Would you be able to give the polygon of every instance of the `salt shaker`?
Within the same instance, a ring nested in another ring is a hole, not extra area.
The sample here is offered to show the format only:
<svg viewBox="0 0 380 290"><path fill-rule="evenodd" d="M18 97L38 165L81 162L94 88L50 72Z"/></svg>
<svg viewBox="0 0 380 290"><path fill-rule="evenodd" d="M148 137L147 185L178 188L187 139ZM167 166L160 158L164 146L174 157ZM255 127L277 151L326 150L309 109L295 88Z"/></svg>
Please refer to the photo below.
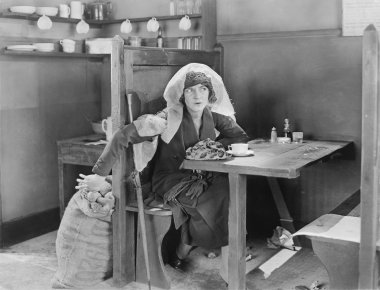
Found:
<svg viewBox="0 0 380 290"><path fill-rule="evenodd" d="M273 127L271 133L271 138L270 142L272 143L276 143L277 141L277 132L275 127Z"/></svg>

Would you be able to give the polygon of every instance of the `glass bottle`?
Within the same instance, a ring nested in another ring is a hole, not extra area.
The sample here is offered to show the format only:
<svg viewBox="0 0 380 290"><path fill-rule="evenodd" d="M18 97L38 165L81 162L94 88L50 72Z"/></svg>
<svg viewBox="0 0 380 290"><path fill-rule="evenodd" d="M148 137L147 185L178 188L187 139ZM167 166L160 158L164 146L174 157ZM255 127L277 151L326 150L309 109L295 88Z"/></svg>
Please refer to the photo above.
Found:
<svg viewBox="0 0 380 290"><path fill-rule="evenodd" d="M290 138L291 142L292 140L292 133L290 128L289 119L286 118L284 121L284 137L286 137Z"/></svg>
<svg viewBox="0 0 380 290"><path fill-rule="evenodd" d="M158 47L162 48L163 46L162 30L160 26L158 30L157 41L157 47Z"/></svg>
<svg viewBox="0 0 380 290"><path fill-rule="evenodd" d="M277 141L277 132L275 127L273 127L271 133L271 137L270 142L272 143L276 143Z"/></svg>

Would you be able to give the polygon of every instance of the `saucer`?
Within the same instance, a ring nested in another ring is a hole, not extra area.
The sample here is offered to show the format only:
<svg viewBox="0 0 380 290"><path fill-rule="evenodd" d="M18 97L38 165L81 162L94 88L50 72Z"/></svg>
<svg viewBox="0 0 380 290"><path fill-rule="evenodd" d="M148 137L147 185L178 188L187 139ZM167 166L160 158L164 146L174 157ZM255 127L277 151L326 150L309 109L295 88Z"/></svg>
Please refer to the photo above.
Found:
<svg viewBox="0 0 380 290"><path fill-rule="evenodd" d="M232 153L232 151L231 150L227 150L226 152L231 155L237 157L243 157L252 156L254 155L254 151L252 150L247 150L246 152L242 153Z"/></svg>

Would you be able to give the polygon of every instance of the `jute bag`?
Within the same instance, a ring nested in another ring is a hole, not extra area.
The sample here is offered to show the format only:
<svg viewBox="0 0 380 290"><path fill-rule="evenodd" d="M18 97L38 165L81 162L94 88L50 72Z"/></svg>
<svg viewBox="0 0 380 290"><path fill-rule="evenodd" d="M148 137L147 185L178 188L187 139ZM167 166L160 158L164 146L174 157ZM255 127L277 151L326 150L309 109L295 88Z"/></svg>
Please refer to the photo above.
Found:
<svg viewBox="0 0 380 290"><path fill-rule="evenodd" d="M98 203L87 199L87 193L84 191L78 191L71 199L66 209L57 234L56 245L56 250L58 261L58 269L53 279L52 288L78 288L91 286L103 281L112 275L112 227L111 218L114 199L111 192L107 193L104 197L109 201L105 206Z"/></svg>

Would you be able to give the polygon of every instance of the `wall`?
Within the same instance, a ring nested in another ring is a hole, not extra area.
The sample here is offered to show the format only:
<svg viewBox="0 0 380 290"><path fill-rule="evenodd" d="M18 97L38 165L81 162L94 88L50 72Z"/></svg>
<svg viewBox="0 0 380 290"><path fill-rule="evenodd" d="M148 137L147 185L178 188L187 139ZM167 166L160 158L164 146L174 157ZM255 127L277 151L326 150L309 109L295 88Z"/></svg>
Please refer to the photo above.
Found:
<svg viewBox="0 0 380 290"><path fill-rule="evenodd" d="M252 138L269 138L273 125L281 135L284 117L290 119L293 130L302 130L309 139L352 140L355 144L356 160L335 161L313 165L302 172L301 177L295 180L282 180L281 184L289 207L299 226L333 209L359 188L360 173L361 125L361 37L341 37L341 1L322 0L272 0L268 1L248 0L229 1L221 0L218 4L218 41L225 47L225 67L224 78L237 112L237 120L248 132ZM273 226L277 223L277 215L265 178L250 178L248 190L248 224L254 229L266 220Z"/></svg>
<svg viewBox="0 0 380 290"><path fill-rule="evenodd" d="M13 222L36 214L58 208L58 178L56 141L59 140L93 133L87 119L99 119L101 115L101 109L102 79L103 64L101 60L96 61L84 58L9 56L0 54L0 138L1 142L0 151L0 189L2 208L0 222ZM74 24L62 23L53 23L53 29L46 31L42 31L37 28L35 21L31 21L8 19L0 19L0 48L10 44L27 43L42 41L53 41L57 43L59 39L68 38L79 40L85 37L76 33ZM14 5L51 6L58 5L62 1L19 1L0 1L0 11ZM87 37L94 37L99 35L99 29L91 29Z"/></svg>

